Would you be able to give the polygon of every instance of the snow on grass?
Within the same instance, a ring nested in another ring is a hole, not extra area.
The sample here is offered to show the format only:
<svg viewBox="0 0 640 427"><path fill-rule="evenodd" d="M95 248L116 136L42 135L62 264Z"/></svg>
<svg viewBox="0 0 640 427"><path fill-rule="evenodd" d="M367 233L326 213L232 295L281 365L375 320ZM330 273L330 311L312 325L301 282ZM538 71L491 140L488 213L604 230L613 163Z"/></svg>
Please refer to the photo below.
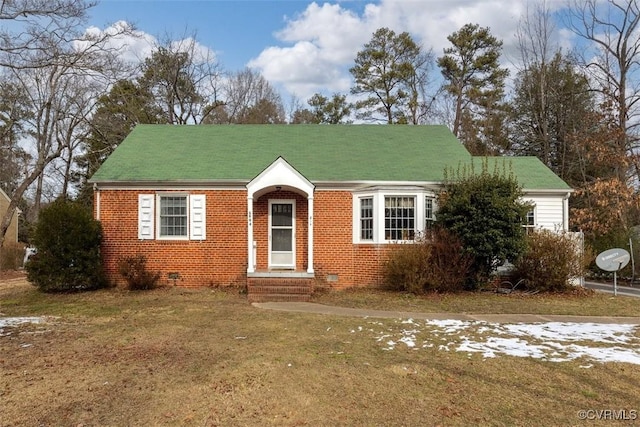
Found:
<svg viewBox="0 0 640 427"><path fill-rule="evenodd" d="M553 362L568 361L583 358L588 361L603 362L623 362L640 364L640 340L636 335L639 325L560 322L528 323L515 323L505 324L476 321L448 320L432 320L417 322L412 319L395 321L394 326L389 327L377 322L369 323L385 330L374 333L376 339L386 351L394 350L401 343L407 348L415 350L435 347L442 351L457 351L482 354L486 359L502 355L536 358ZM583 365L587 368L593 365Z"/></svg>
<svg viewBox="0 0 640 427"><path fill-rule="evenodd" d="M45 320L40 317L0 317L0 336L6 335L4 331L9 327L14 327L22 324L29 323L41 323Z"/></svg>

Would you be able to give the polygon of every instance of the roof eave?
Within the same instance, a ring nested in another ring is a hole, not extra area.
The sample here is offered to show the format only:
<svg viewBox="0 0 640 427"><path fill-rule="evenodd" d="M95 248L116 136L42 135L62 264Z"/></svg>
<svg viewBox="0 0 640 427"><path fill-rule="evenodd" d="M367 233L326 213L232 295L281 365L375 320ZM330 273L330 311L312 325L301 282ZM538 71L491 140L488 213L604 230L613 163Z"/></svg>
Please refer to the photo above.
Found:
<svg viewBox="0 0 640 427"><path fill-rule="evenodd" d="M143 188L154 189L172 187L180 188L205 187L236 187L241 188L245 187L249 180L244 180L237 179L233 180L89 180L94 186L94 188L102 189L123 188L134 188L138 189Z"/></svg>
<svg viewBox="0 0 640 427"><path fill-rule="evenodd" d="M572 193L576 191L572 188L558 189L531 189L526 187L521 190L525 193L530 194L537 194L542 195L546 194L557 195L565 195L569 196Z"/></svg>

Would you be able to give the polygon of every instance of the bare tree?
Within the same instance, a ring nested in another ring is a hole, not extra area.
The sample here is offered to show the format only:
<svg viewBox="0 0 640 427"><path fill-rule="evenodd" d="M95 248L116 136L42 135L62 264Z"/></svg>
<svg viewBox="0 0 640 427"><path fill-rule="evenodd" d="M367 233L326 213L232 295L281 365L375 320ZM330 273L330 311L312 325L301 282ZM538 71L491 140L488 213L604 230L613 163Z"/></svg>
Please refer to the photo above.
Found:
<svg viewBox="0 0 640 427"><path fill-rule="evenodd" d="M262 122L267 119L269 123L285 123L284 107L279 94L267 80L258 72L245 68L244 70L234 73L229 77L224 88L224 108L226 112L224 116L228 123L249 123Z"/></svg>
<svg viewBox="0 0 640 427"><path fill-rule="evenodd" d="M0 64L4 79L11 82L24 93L29 114L25 119L23 144L32 158L11 195L9 207L0 221L0 248L4 242L4 236L17 206L30 186L36 182L35 212L37 213L44 185L44 170L63 153L70 138L64 136L65 123L69 124L69 116L74 110L70 105L74 88L85 87L87 79L105 84L105 79L119 63L116 56L117 52L108 46L109 40L131 30L125 27L111 33L89 34L81 31L87 10L94 4L78 0L17 0L2 2L0 6L0 19L13 20L6 28L13 29L0 31Z"/></svg>
<svg viewBox="0 0 640 427"><path fill-rule="evenodd" d="M42 67L59 62L58 49L50 49L57 46L64 45L85 39L84 35L78 32L78 28L87 20L87 11L97 3L83 0L0 0L0 22L7 22L0 29L0 67L18 69L25 69L37 67ZM34 57L38 58L37 62L32 61Z"/></svg>
<svg viewBox="0 0 640 427"><path fill-rule="evenodd" d="M605 3L595 0L573 0L569 15L568 25L573 32L591 44L592 49L588 49L581 59L584 66L591 71L592 80L597 83L596 89L605 103L612 105L614 109L620 136L617 142L619 152L630 154L637 146L640 121L640 81L636 77L640 69L640 10L637 0L610 0ZM627 171L620 169L620 178L624 178ZM640 168L636 162L636 175Z"/></svg>
<svg viewBox="0 0 640 427"><path fill-rule="evenodd" d="M151 57L146 59L143 65L143 74L138 82L141 87L153 94L157 105L165 114L167 122L173 124L199 124L210 114L219 103L218 99L221 74L221 69L212 51L197 43L196 34L178 40L168 39L154 51Z"/></svg>

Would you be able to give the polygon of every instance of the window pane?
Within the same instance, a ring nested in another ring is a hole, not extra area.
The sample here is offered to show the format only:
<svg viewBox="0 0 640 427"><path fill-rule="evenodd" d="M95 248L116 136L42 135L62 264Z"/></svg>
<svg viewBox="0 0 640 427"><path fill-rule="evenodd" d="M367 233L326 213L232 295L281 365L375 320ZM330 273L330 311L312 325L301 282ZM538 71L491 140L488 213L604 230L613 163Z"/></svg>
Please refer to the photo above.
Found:
<svg viewBox="0 0 640 427"><path fill-rule="evenodd" d="M272 251L292 251L292 229L272 229Z"/></svg>
<svg viewBox="0 0 640 427"><path fill-rule="evenodd" d="M292 204L287 203L285 204L277 204L273 203L272 206L272 226L292 226L293 222L292 215Z"/></svg>

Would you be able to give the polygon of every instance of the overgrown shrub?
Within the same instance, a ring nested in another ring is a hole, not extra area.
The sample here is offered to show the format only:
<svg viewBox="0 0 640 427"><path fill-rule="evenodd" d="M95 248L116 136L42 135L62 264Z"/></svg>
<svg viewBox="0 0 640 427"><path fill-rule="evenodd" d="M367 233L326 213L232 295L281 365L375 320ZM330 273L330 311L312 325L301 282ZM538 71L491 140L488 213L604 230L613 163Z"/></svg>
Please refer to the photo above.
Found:
<svg viewBox="0 0 640 427"><path fill-rule="evenodd" d="M147 260L145 256L141 254L136 254L138 255L122 257L118 260L118 273L124 278L127 283L127 288L130 290L148 290L156 287L160 278L161 274L160 272L152 272L146 267Z"/></svg>
<svg viewBox="0 0 640 427"><path fill-rule="evenodd" d="M383 278L385 288L398 291L405 291L415 293L423 293L427 286L428 278L428 274L427 270L431 257L431 246L424 240L417 241L413 244L405 243L397 243L390 245L387 259L383 266Z"/></svg>
<svg viewBox="0 0 640 427"><path fill-rule="evenodd" d="M34 232L32 241L38 252L25 266L30 281L41 290L47 292L62 292L90 290L104 287L107 283L104 276L101 262L100 247L102 236L102 229L100 223L92 218L91 211L77 204L67 200L59 199L41 211Z"/></svg>
<svg viewBox="0 0 640 427"><path fill-rule="evenodd" d="M526 288L543 292L564 292L573 289L571 281L584 275L590 257L582 253L582 249L575 239L568 233L555 233L548 230L536 230L526 236L526 249L520 258L516 260L514 274L517 280L524 279Z"/></svg>
<svg viewBox="0 0 640 427"><path fill-rule="evenodd" d="M444 230L437 228L425 236L418 239L412 244L396 244L391 246L383 270L384 284L387 289L411 292L417 294L431 291L444 292L454 292L462 290L472 261L470 256L466 254L459 240Z"/></svg>
<svg viewBox="0 0 640 427"><path fill-rule="evenodd" d="M473 167L469 170L459 170L455 173L448 172L447 181L444 189L439 198L439 208L436 221L440 225L459 238L465 250L473 259L467 283L468 289L477 289L488 282L492 271L507 260L516 259L525 248L522 221L531 207L521 201L522 191L514 175L506 170L506 163L501 172L496 166L495 171L489 172L489 164L484 160L481 172L474 171Z"/></svg>
<svg viewBox="0 0 640 427"><path fill-rule="evenodd" d="M16 270L22 267L25 251L24 244L12 242L14 243L5 242L5 244L0 249L0 271L5 270Z"/></svg>

